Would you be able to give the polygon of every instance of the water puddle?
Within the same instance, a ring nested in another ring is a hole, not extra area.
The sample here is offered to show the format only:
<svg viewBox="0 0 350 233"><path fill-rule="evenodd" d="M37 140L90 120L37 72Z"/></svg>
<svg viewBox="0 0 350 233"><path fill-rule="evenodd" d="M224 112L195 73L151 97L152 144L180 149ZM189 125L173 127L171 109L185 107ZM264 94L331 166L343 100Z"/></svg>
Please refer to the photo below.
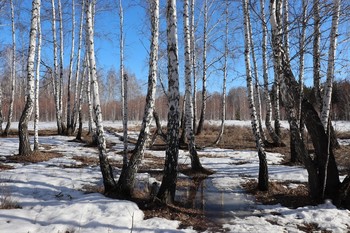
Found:
<svg viewBox="0 0 350 233"><path fill-rule="evenodd" d="M247 197L243 190L223 190L216 188L213 184L213 178L209 177L205 179L197 179L193 180L189 178L186 178L191 184L177 189L176 196L177 200L185 201L189 207L190 207L202 210L207 217L212 220L219 223L227 223L230 218L237 217L243 217L247 216L252 215L254 210L253 201Z"/></svg>

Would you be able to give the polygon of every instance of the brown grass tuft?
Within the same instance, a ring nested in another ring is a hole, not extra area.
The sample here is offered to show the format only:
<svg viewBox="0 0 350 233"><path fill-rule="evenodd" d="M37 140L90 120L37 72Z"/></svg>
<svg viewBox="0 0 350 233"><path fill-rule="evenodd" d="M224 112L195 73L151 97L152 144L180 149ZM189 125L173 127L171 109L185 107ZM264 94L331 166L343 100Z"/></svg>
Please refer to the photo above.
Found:
<svg viewBox="0 0 350 233"><path fill-rule="evenodd" d="M63 155L57 152L47 151L34 151L31 155L27 156L18 156L20 155L8 156L6 157L7 161L15 162L20 163L35 163L47 161L51 159L56 158L63 157Z"/></svg>

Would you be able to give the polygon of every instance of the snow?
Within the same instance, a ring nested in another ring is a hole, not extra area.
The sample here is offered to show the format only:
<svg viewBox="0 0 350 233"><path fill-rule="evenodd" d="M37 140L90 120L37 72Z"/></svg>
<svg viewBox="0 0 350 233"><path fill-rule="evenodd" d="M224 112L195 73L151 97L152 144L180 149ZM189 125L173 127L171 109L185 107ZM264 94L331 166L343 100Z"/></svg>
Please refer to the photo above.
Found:
<svg viewBox="0 0 350 233"><path fill-rule="evenodd" d="M159 232L197 232L191 228L179 229L180 222L161 218L144 219L144 214L135 203L123 200L110 199L98 193L87 194L81 191L85 185L102 185L101 174L98 166L90 166L82 168L73 168L81 163L73 159L73 156L85 156L99 158L96 148L84 147L78 143L69 141L73 137L55 136L46 136L39 139L41 145L49 150L62 153L64 157L52 159L48 161L34 164L27 164L9 163L16 169L0 171L0 200L6 196L19 204L21 209L0 209L0 232L56 232ZM212 185L221 192L221 198L228 208L235 205L235 210L226 209L229 213L220 221L229 232L303 232L299 227L308 224L317 224L320 229L335 232L348 232L350 228L350 211L336 208L330 201L317 206L308 206L292 209L276 205L263 205L257 202L241 188L241 184L249 179L257 179L259 163L256 151L243 151L213 148L206 148L198 152L203 166L216 171L211 177ZM307 173L304 168L280 165L283 155L276 153L267 153L270 180L283 181L294 181L287 187L295 188L298 183L307 181ZM18 138L0 138L0 162L6 156L18 153ZM108 152L110 159L121 160L121 156L114 151L123 148L122 143L113 133L107 133L107 140L117 144ZM180 149L179 164L189 164L190 160L185 152ZM137 175L138 179L152 183L157 180L145 173ZM349 122L337 122L334 126L344 131L350 128ZM55 129L55 123L41 123L41 129ZM164 151L146 151L154 156L164 157ZM104 125L120 128L122 123L108 122ZM249 122L238 121L228 123L240 125L249 125ZM206 201L210 202L210 198L218 198L218 196L208 196ZM138 121L128 125L138 125ZM121 171L116 169L117 175Z"/></svg>

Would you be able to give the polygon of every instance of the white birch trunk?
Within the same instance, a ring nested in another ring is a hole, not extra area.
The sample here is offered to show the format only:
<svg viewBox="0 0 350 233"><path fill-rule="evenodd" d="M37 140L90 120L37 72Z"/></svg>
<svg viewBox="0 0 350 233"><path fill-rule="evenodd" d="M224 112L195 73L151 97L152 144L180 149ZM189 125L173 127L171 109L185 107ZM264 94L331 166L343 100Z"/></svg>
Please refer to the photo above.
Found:
<svg viewBox="0 0 350 233"><path fill-rule="evenodd" d="M41 24L40 9L39 7L38 14L39 14L37 23L38 31L38 38L37 55L36 66L35 95L35 101L34 105L35 109L34 120L34 150L39 150L39 137L38 133L39 125L39 109L40 111L39 102L39 98L40 78L40 71L41 53L42 35L41 28Z"/></svg>
<svg viewBox="0 0 350 233"><path fill-rule="evenodd" d="M258 186L259 190L268 190L268 172L267 167L266 156L263 144L260 133L259 134L257 114L254 101L254 90L252 76L250 60L251 47L250 23L250 19L247 0L243 0L244 22L244 34L245 48L244 53L245 57L246 73L247 87L249 106L251 116L251 120L252 130L254 135L259 156L259 171Z"/></svg>
<svg viewBox="0 0 350 233"><path fill-rule="evenodd" d="M59 101L59 96L60 84L58 74L58 60L57 55L58 57L57 40L56 19L56 17L55 0L51 0L52 10L52 23L53 43L53 56L54 60L53 85L54 94L55 104L56 117L58 134L62 134L62 125L61 123L62 119L62 115L60 114Z"/></svg>
<svg viewBox="0 0 350 233"><path fill-rule="evenodd" d="M179 107L179 83L178 50L177 27L176 4L176 0L167 0L167 35L168 67L168 113L167 136L167 143L166 156L164 168L164 174L160 188L157 196L163 203L173 203L175 198L176 182L177 178L178 166L179 140L179 114L180 116Z"/></svg>
<svg viewBox="0 0 350 233"><path fill-rule="evenodd" d="M72 34L71 49L70 53L69 70L68 76L67 93L67 120L66 118L67 124L67 136L73 133L72 111L71 106L71 82L73 74L73 66L75 38L75 4L74 0L72 0Z"/></svg>
<svg viewBox="0 0 350 233"><path fill-rule="evenodd" d="M330 40L328 56L327 77L324 94L323 99L321 116L321 120L325 129L327 131L330 112L331 104L331 100L333 89L334 74L335 64L335 60L337 44L337 38L340 10L340 0L333 0L333 12L331 29L329 42Z"/></svg>
<svg viewBox="0 0 350 233"><path fill-rule="evenodd" d="M14 15L14 9L13 0L10 1L11 9L11 14L12 34L12 57L11 64L12 62L11 75L11 93L7 122L6 127L4 132L4 136L7 136L9 132L13 115L14 100L15 94L16 74L16 39Z"/></svg>
<svg viewBox="0 0 350 233"><path fill-rule="evenodd" d="M61 134L64 132L65 128L63 120L63 86L64 88L63 81L63 77L64 57L64 45L63 26L63 17L61 0L58 0L58 4L59 24L60 44L60 62L59 64L60 68L59 83L60 83L59 87L60 87L58 91L59 91L59 115L60 115L62 131Z"/></svg>
<svg viewBox="0 0 350 233"><path fill-rule="evenodd" d="M120 54L120 69L121 91L122 112L123 134L123 166L127 166L128 160L127 154L128 144L128 128L127 130L128 122L128 103L127 92L128 88L127 87L128 75L124 73L124 32L123 28L124 20L122 1L123 0L119 0L119 22L120 36L119 40Z"/></svg>
<svg viewBox="0 0 350 233"><path fill-rule="evenodd" d="M86 29L88 49L89 68L91 76L91 84L93 88L94 103L94 107L96 130L99 153L100 166L104 184L105 190L105 195L112 195L116 189L116 185L111 167L109 163L106 148L106 142L104 134L103 122L102 115L99 92L98 84L97 79L96 65L94 45L94 30L93 26L92 13L93 4L90 0L86 0L86 22L87 26Z"/></svg>
<svg viewBox="0 0 350 233"><path fill-rule="evenodd" d="M19 155L23 156L27 156L31 154L32 150L30 145L28 129L28 123L32 114L34 105L34 69L36 46L36 42L38 21L38 17L40 17L40 6L41 0L33 0L32 5L32 10L30 31L29 46L28 52L27 69L27 83L26 102L22 114L20 118L18 127L19 137Z"/></svg>
<svg viewBox="0 0 350 233"><path fill-rule="evenodd" d="M75 90L73 110L71 122L73 122L73 130L75 130L76 126L77 118L79 110L77 106L79 101L79 106L80 104L81 106L80 100L77 99L80 94L81 90L83 86L80 87L80 90L78 90L79 80L80 76L81 60L81 54L82 40L83 30L84 20L84 16L85 0L83 0L82 3L81 13L80 17L79 36L78 40L79 42L77 53L77 59L75 77ZM81 78L84 79L84 76ZM79 91L79 95L78 94Z"/></svg>
<svg viewBox="0 0 350 233"><path fill-rule="evenodd" d="M280 138L275 131L272 126L272 106L271 99L269 93L268 82L269 84L268 75L267 54L267 25L265 11L265 5L264 0L260 0L260 6L261 10L260 12L262 23L262 28L263 32L262 37L262 66L264 85L264 100L266 104L266 115L265 124L270 136L273 140L274 145L279 145L281 144L281 140ZM275 108L275 115L277 115L276 119L277 118L276 122L279 122L279 102ZM278 97L276 94L276 98L279 98ZM277 100L274 102L278 102L278 99Z"/></svg>
<svg viewBox="0 0 350 233"><path fill-rule="evenodd" d="M191 47L191 58L192 66L193 86L193 91L192 95L193 95L192 101L193 109L193 132L196 133L197 110L197 70L196 51L195 30L195 0L190 0L190 27Z"/></svg>
<svg viewBox="0 0 350 233"><path fill-rule="evenodd" d="M223 80L221 106L221 122L220 131L215 143L217 146L223 137L225 120L226 116L226 88L227 72L228 52L228 43L229 43L228 39L229 33L228 29L229 23L229 1L227 0L224 2L226 3L225 14L225 36L224 55L223 75Z"/></svg>
<svg viewBox="0 0 350 233"><path fill-rule="evenodd" d="M87 93L88 111L88 120L89 118L88 125L88 134L92 134L93 132L93 105L91 97L92 96L91 89L91 72L88 72L87 75L87 80L88 78L87 85ZM86 54L87 58L86 57L87 61L86 63L89 70L90 68L90 62L88 58L88 54Z"/></svg>
<svg viewBox="0 0 350 233"><path fill-rule="evenodd" d="M196 149L195 144L195 140L192 126L193 126L192 90L191 75L192 68L191 65L191 47L189 19L189 0L185 0L183 5L184 9L183 13L184 27L184 42L185 46L184 50L185 64L185 126L186 136L188 143L188 147L190 154L191 162L191 166L192 170L201 170L202 168Z"/></svg>
<svg viewBox="0 0 350 233"><path fill-rule="evenodd" d="M314 22L313 43L313 80L315 96L316 104L316 109L320 110L321 108L321 93L320 78L321 80L320 71L320 63L321 59L320 48L320 39L321 35L320 28L321 24L320 23L320 0L313 0L313 16Z"/></svg>
<svg viewBox="0 0 350 233"><path fill-rule="evenodd" d="M290 61L290 57L289 50L290 52L289 39L289 0L283 0L283 27L284 45L285 55L288 62Z"/></svg>

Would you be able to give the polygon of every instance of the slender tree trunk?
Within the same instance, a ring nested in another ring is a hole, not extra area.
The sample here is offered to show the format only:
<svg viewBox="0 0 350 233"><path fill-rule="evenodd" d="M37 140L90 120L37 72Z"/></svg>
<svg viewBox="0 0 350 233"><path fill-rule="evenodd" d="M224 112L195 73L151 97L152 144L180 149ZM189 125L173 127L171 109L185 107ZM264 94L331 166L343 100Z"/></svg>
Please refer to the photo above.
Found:
<svg viewBox="0 0 350 233"><path fill-rule="evenodd" d="M88 111L88 120L89 118L88 125L88 135L93 134L93 105L91 97L91 74L89 71L87 74L88 79L87 86L87 93ZM88 68L89 66L90 68L90 62L88 58L86 63ZM86 54L87 56L89 55L87 54Z"/></svg>
<svg viewBox="0 0 350 233"><path fill-rule="evenodd" d="M320 48L320 39L321 35L320 28L321 24L320 23L321 19L320 18L320 0L313 0L313 15L314 23L313 44L313 79L314 85L315 103L316 109L322 110L321 109L321 93L320 78L321 80L320 71L320 63L321 59Z"/></svg>
<svg viewBox="0 0 350 233"><path fill-rule="evenodd" d="M55 4L55 0L51 0L52 8L52 23L53 43L53 50L54 64L53 81L54 97L55 101L55 105L56 117L58 134L62 134L62 125L61 120L62 122L62 116L60 111L59 102L59 96L60 84L58 74L58 57L57 59L58 54L57 49L57 45L56 16Z"/></svg>
<svg viewBox="0 0 350 233"><path fill-rule="evenodd" d="M203 43L202 72L202 103L200 117L196 133L198 136L203 130L205 117L206 109L207 89L206 90L207 72L207 40L208 34L207 36L208 18L208 5L207 0L204 0L204 21L203 26L204 24L203 33Z"/></svg>
<svg viewBox="0 0 350 233"><path fill-rule="evenodd" d="M87 41L88 47L89 69L91 77L91 84L93 88L95 120L96 128L97 139L98 141L99 157L101 172L103 177L104 189L106 195L109 196L114 195L116 190L116 183L114 179L112 167L109 163L106 148L106 143L102 121L102 114L100 102L99 91L97 79L96 66L94 46L94 37L93 18L92 14L93 4L91 0L86 0L86 26Z"/></svg>
<svg viewBox="0 0 350 233"><path fill-rule="evenodd" d="M263 130L261 112L261 102L259 82L258 70L256 58L255 53L255 48L253 39L252 34L252 27L249 18L248 22L249 38L247 38L251 41L249 41L251 52L253 65L255 84L255 89L254 96L256 104L256 109L257 109L256 113L258 128L261 139L263 143L267 142L264 131Z"/></svg>
<svg viewBox="0 0 350 233"><path fill-rule="evenodd" d="M168 46L167 44L168 58L168 114L167 137L167 145L163 179L157 196L160 201L164 203L173 203L175 198L176 184L178 168L179 138L179 97L180 97L179 93L178 50L177 29L176 0L167 0L167 38Z"/></svg>
<svg viewBox="0 0 350 233"><path fill-rule="evenodd" d="M265 5L264 0L260 0L261 10L262 27L263 31L262 38L262 65L264 85L264 100L266 104L266 115L265 124L268 132L273 141L273 144L279 146L282 144L281 140L279 136L273 128L271 123L272 119L272 105L268 87L268 82L269 84L268 78L267 53L267 26L265 12ZM278 113L277 121L278 123L279 119L279 113L275 111L276 116ZM279 105L278 108L279 110Z"/></svg>
<svg viewBox="0 0 350 233"><path fill-rule="evenodd" d="M60 62L59 64L60 68L59 83L60 83L59 87L60 87L58 91L59 91L59 113L60 115L62 132L61 133L62 135L65 131L66 127L63 120L63 86L64 88L63 81L63 77L64 57L64 45L63 26L63 16L62 9L61 0L58 0L58 6L59 22L60 42Z"/></svg>
<svg viewBox="0 0 350 233"><path fill-rule="evenodd" d="M222 138L223 137L224 129L226 114L226 88L227 72L228 52L228 39L229 33L228 29L229 23L229 2L230 1L226 0L225 17L225 40L224 57L223 76L222 98L221 107L221 122L220 131L218 136L214 144L218 145Z"/></svg>
<svg viewBox="0 0 350 233"><path fill-rule="evenodd" d="M244 20L245 49L244 51L245 57L246 72L247 82L247 86L249 105L251 116L251 121L253 133L255 137L256 145L258 151L259 161L258 189L262 191L268 190L268 170L267 166L266 155L260 133L258 127L258 122L256 110L254 100L254 90L251 71L250 59L251 47L250 23L250 19L247 0L243 0Z"/></svg>
<svg viewBox="0 0 350 233"><path fill-rule="evenodd" d="M122 172L120 177L118 183L119 190L121 195L128 197L131 195L135 180L135 176L138 170L138 168L143 156L145 145L145 143L149 135L149 130L153 117L153 111L155 103L155 99L157 79L158 46L159 30L159 0L153 0L149 2L149 6L151 15L151 22L152 32L150 48L149 69L148 82L148 86L146 99L146 103L141 128L135 148L131 156L127 167L122 169Z"/></svg>
<svg viewBox="0 0 350 233"><path fill-rule="evenodd" d="M333 0L333 9L332 22L330 36L330 40L328 55L327 78L324 93L322 106L321 119L323 125L325 129L325 131L328 127L329 118L331 105L331 100L333 89L334 74L335 64L335 60L337 44L337 36L339 20L340 10L340 0Z"/></svg>
<svg viewBox="0 0 350 233"><path fill-rule="evenodd" d="M189 0L184 0L184 9L183 14L184 24L183 22L184 28L185 55L184 53L185 60L185 126L186 136L188 143L188 149L190 154L191 162L191 166L192 170L196 171L200 171L204 169L203 168L200 162L195 145L195 139L192 126L193 126L193 117L192 98L191 100L192 95L191 70L192 70L191 63L191 47L189 21Z"/></svg>
<svg viewBox="0 0 350 233"><path fill-rule="evenodd" d="M23 156L27 156L33 153L30 145L28 129L28 123L30 119L33 110L34 104L34 66L35 60L36 42L38 22L38 17L40 17L40 0L33 0L32 5L31 21L30 34L28 54L27 67L27 84L26 103L19 121L18 129L19 135L19 155Z"/></svg>
<svg viewBox="0 0 350 233"><path fill-rule="evenodd" d="M41 28L40 9L39 7L38 13L39 15L37 23L38 33L38 43L37 50L36 71L35 94L34 105L35 109L34 120L34 151L40 150L39 149L39 137L38 133L39 121L39 109L40 109L39 105L39 101L40 75L40 71L41 53L42 35Z"/></svg>
<svg viewBox="0 0 350 233"><path fill-rule="evenodd" d="M11 94L9 107L8 114L7 123L5 129L5 131L3 133L4 136L7 136L9 132L13 115L14 100L15 94L16 73L16 45L15 28L14 13L14 9L13 0L10 1L11 8L11 12L12 32L12 59L11 78Z"/></svg>
<svg viewBox="0 0 350 233"><path fill-rule="evenodd" d="M85 85L84 81L89 72L86 70L88 70L86 56L83 64L83 73L81 78L80 81L79 95L79 101L77 105L77 115L79 124L78 129L77 136L76 134L76 139L80 141L82 140L82 128L83 124L82 120L82 116L83 94L84 85ZM84 7L82 9L84 12ZM84 2L86 1L84 0L83 0ZM79 70L76 71L79 72ZM86 84L89 85L89 83Z"/></svg>
<svg viewBox="0 0 350 233"><path fill-rule="evenodd" d="M121 91L122 112L123 132L123 168L126 169L128 162L127 152L128 146L128 131L127 127L128 123L128 106L127 101L128 103L127 93L128 89L127 87L128 75L124 73L124 42L123 21L123 9L122 2L123 1L119 0L119 9L120 31L120 36L119 40L120 50L120 69Z"/></svg>
<svg viewBox="0 0 350 233"><path fill-rule="evenodd" d="M196 125L197 119L197 69L196 51L195 30L195 0L190 0L190 26L191 46L191 58L192 66L193 72L192 70L193 80L193 96L192 100L193 104L193 130L194 134L196 134L197 124Z"/></svg>
<svg viewBox="0 0 350 233"><path fill-rule="evenodd" d="M78 90L79 78L81 62L81 54L82 40L83 28L84 16L85 0L82 0L82 8L80 18L79 37L78 39L79 41L78 49L77 54L76 73L75 74L75 89L74 94L75 92L74 101L73 110L71 122L73 122L73 131L75 130L76 126L78 112L79 110L77 106L79 101L79 105L80 104L80 100L77 99L81 97L77 97L80 96L81 90L83 86L81 86L80 91ZM84 79L84 76L81 78ZM79 95L78 94L79 91Z"/></svg>
<svg viewBox="0 0 350 233"><path fill-rule="evenodd" d="M73 74L74 45L75 43L75 4L74 0L72 0L72 39L70 55L69 68L68 78L67 89L67 109L66 114L67 114L66 118L67 124L66 134L69 135L71 135L74 131L72 118L71 99L71 82Z"/></svg>

